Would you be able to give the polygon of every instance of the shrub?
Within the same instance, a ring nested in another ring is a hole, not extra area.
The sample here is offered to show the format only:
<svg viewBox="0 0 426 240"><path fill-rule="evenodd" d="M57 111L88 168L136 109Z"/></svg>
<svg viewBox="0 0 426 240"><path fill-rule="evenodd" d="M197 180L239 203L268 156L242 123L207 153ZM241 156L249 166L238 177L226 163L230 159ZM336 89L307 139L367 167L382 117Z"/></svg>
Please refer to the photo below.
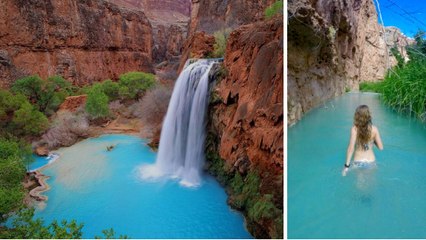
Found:
<svg viewBox="0 0 426 240"><path fill-rule="evenodd" d="M141 72L129 72L124 74L120 75L119 80L119 93L122 98L127 99L127 98L134 99L141 97L144 92L149 89L155 85L155 77L153 74Z"/></svg>
<svg viewBox="0 0 426 240"><path fill-rule="evenodd" d="M21 104L20 110L15 111L13 120L13 124L17 126L15 128L18 133L25 135L37 135L46 130L48 127L49 122L45 115L38 111L32 106L28 103Z"/></svg>
<svg viewBox="0 0 426 240"><path fill-rule="evenodd" d="M146 125L154 127L155 126L160 126L167 111L168 106L172 92L172 90L163 86L159 86L147 92L141 100L140 100L133 113L133 115L140 118Z"/></svg>
<svg viewBox="0 0 426 240"><path fill-rule="evenodd" d="M265 17L266 19L270 19L271 18L277 14L283 14L283 2L284 1L281 0L277 1L267 8L265 10Z"/></svg>
<svg viewBox="0 0 426 240"><path fill-rule="evenodd" d="M214 47L213 53L213 57L218 58L224 57L226 48L227 40L231 31L230 27L225 29L221 30L214 33L215 42Z"/></svg>
<svg viewBox="0 0 426 240"><path fill-rule="evenodd" d="M0 223L6 220L2 217L10 212L22 206L22 202L24 195L24 191L23 187L21 183L25 175L24 158L28 153L26 148L23 148L18 142L11 140L4 139L0 138Z"/></svg>
<svg viewBox="0 0 426 240"><path fill-rule="evenodd" d="M278 210L272 202L273 196L272 194L264 194L259 200L258 199L250 209L249 207L248 216L253 220L258 221L262 218L272 218L278 211Z"/></svg>
<svg viewBox="0 0 426 240"><path fill-rule="evenodd" d="M48 115L53 114L57 109L59 105L63 102L66 97L72 93L72 88L71 84L61 77L57 76L49 77L46 81L42 80L39 76L30 76L18 80L13 84L11 89L14 93L18 93L22 94L27 97L29 101L37 106L38 110Z"/></svg>
<svg viewBox="0 0 426 240"><path fill-rule="evenodd" d="M42 136L42 140L35 145L47 145L51 149L57 148L63 146L69 146L75 143L81 137L86 137L88 134L89 122L85 113L78 113L74 114L70 113L64 113L59 116L55 121L52 127Z"/></svg>
<svg viewBox="0 0 426 240"><path fill-rule="evenodd" d="M109 102L108 96L104 93L101 85L94 85L90 90L88 93L86 104L86 110L93 119L103 118L108 116L109 114L108 102Z"/></svg>
<svg viewBox="0 0 426 240"><path fill-rule="evenodd" d="M11 88L12 92L22 94L28 98L30 102L35 103L39 100L42 94L42 89L43 81L39 76L35 75L16 80L13 84Z"/></svg>
<svg viewBox="0 0 426 240"><path fill-rule="evenodd" d="M113 101L118 99L120 95L119 94L119 84L109 79L103 82L102 83L102 87L103 91L108 97L110 101Z"/></svg>

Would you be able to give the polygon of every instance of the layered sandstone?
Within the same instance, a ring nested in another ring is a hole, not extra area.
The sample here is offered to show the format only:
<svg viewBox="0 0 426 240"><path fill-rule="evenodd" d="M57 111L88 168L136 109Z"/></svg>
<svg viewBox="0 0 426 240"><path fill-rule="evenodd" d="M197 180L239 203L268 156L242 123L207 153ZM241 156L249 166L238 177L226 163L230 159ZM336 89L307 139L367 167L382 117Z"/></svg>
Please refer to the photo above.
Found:
<svg viewBox="0 0 426 240"><path fill-rule="evenodd" d="M192 0L192 6L190 26L190 34L194 33L197 31L204 31L209 34L222 29L229 28L233 29L241 25L247 24L262 20L264 19L264 9L276 1L274 0L235 0L231 1L225 0Z"/></svg>
<svg viewBox="0 0 426 240"><path fill-rule="evenodd" d="M244 175L251 171L258 172L261 178L260 189L260 194L271 194L275 197L273 201L276 207L282 210L283 184L282 180L283 166L283 22L281 16L271 20L243 26L232 32L228 40L224 62L224 68L220 73L226 77L218 82L214 91L210 108L209 126L210 136L214 136L217 143L216 150L232 172L239 172ZM248 221L248 229L256 238L264 238L279 237L278 230L281 226L273 224L273 219L264 219L260 221Z"/></svg>
<svg viewBox="0 0 426 240"><path fill-rule="evenodd" d="M119 74L130 71L141 71L152 72L152 49L153 45L151 25L142 11L120 8L114 4L101 0L78 1L74 0L54 1L39 1L9 0L11 1L0 1L0 87L8 87L11 82L24 75L37 74L44 78L53 75L60 75L77 85L81 85L110 78L117 78Z"/></svg>
<svg viewBox="0 0 426 240"><path fill-rule="evenodd" d="M288 5L289 18L288 33L288 124L292 124L299 120L303 114L327 100L340 95L349 90L358 89L359 81L372 81L383 78L388 68L396 64L394 57L389 52L391 46L399 43L391 42L385 43L383 36L383 28L378 24L375 6L371 0L345 0L329 1L289 0Z"/></svg>

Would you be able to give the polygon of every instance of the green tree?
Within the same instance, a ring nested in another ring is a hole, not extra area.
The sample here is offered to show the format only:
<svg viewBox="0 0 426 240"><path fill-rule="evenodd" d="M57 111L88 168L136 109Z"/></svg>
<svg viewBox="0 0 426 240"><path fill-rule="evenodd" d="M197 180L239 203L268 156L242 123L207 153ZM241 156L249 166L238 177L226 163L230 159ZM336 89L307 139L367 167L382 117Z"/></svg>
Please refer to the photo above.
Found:
<svg viewBox="0 0 426 240"><path fill-rule="evenodd" d="M23 161L23 156L28 152L23 151L19 143L15 141L0 138L0 223L5 220L4 216L10 212L22 206L22 202L24 195L24 191L23 187L21 183L25 175L25 169Z"/></svg>
<svg viewBox="0 0 426 240"><path fill-rule="evenodd" d="M34 215L34 209L21 209L14 218L12 222L12 227L4 230L0 234L0 238L32 239L77 239L82 238L82 232L83 224L79 224L74 220L69 222L65 220L61 221L61 223L54 221L50 224L46 226L42 219L33 219Z"/></svg>
<svg viewBox="0 0 426 240"><path fill-rule="evenodd" d="M118 83L112 81L112 80L109 79L103 82L102 83L102 87L103 91L108 97L110 101L113 101L118 99L120 95L119 94L119 88L120 88Z"/></svg>
<svg viewBox="0 0 426 240"><path fill-rule="evenodd" d="M21 104L20 110L15 111L13 120L12 121L16 127L16 130L20 133L26 135L37 135L41 133L47 129L49 124L48 120L45 115L35 109L32 105L28 103Z"/></svg>
<svg viewBox="0 0 426 240"><path fill-rule="evenodd" d="M109 109L108 104L109 100L107 95L104 93L101 85L94 85L90 91L89 91L86 103L86 110L92 118L96 119L99 118L107 117L109 114Z"/></svg>
<svg viewBox="0 0 426 240"><path fill-rule="evenodd" d="M33 75L35 76L31 76L25 77L14 82L11 88L12 92L22 94L28 98L31 103L36 103L40 98L42 94L42 92L43 80L37 75Z"/></svg>
<svg viewBox="0 0 426 240"><path fill-rule="evenodd" d="M155 85L155 77L153 74L141 72L130 72L120 75L119 80L119 92L122 98L126 98L135 99L139 98L145 91L151 88Z"/></svg>
<svg viewBox="0 0 426 240"><path fill-rule="evenodd" d="M37 106L38 110L46 114L46 115L50 115L54 113L67 96L73 92L71 84L61 77L59 76L54 76L50 77L46 80L42 80L39 76L30 76L18 80L13 84L11 89L15 93L19 93L24 95L33 104Z"/></svg>

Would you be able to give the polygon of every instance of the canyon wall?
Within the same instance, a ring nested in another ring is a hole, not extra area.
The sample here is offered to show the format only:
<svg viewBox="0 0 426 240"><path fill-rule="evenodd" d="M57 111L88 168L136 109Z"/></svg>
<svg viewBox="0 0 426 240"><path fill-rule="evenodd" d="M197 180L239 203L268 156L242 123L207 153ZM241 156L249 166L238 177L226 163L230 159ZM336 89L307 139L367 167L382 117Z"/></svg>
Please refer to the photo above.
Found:
<svg viewBox="0 0 426 240"><path fill-rule="evenodd" d="M222 29L229 28L233 29L241 25L256 22L264 19L264 9L276 1L274 0L231 0L233 1L225 0L192 0L192 8L190 26L190 32L191 34L197 31L204 31L209 34Z"/></svg>
<svg viewBox="0 0 426 240"><path fill-rule="evenodd" d="M372 0L341 0L331 1L319 0L315 1L305 0L288 0L288 7L288 125L294 124L303 114L327 100L340 95L349 90L358 89L359 81L376 81L383 78L388 68L396 64L396 60L390 53L390 48L396 44L401 50L408 42L401 39L387 37L386 43L383 37L383 27L378 23L376 10Z"/></svg>
<svg viewBox="0 0 426 240"><path fill-rule="evenodd" d="M200 45L210 45L211 41L211 38L215 32L227 29L234 29L242 25L264 20L264 10L270 5L276 1L274 0L235 0L231 1L225 0L192 0L191 12L188 36L183 46L182 55L180 62L179 71L182 69L187 59L191 57L206 57L210 52L206 52L206 55L200 55ZM201 43L204 38L205 43Z"/></svg>
<svg viewBox="0 0 426 240"><path fill-rule="evenodd" d="M281 15L270 20L242 26L233 31L229 36L224 61L224 65L221 72L223 79L218 82L212 94L209 121L209 136L214 139L215 145L214 149L225 162L225 171L233 178L237 172L243 176L255 171L260 178L259 192L260 196L273 195L272 202L278 214L271 210L271 216L257 220L246 218L249 231L257 238L282 238L282 222L277 221L282 214L283 190L283 23ZM235 206L235 199L240 198L231 193L229 201L231 206ZM246 208L242 211L246 214L251 211Z"/></svg>
<svg viewBox="0 0 426 240"><path fill-rule="evenodd" d="M183 46L188 35L188 28L191 10L191 0L108 0L122 7L133 9L142 10L147 16L152 27L153 43L153 47L152 52L153 62L157 64L155 69L157 74L158 79L163 80L174 81L177 77L177 73L182 53Z"/></svg>
<svg viewBox="0 0 426 240"><path fill-rule="evenodd" d="M68 0L58 1L48 0L44 1L30 0L9 0L0 2L0 87L9 87L12 82L24 75L37 74L44 78L53 75L60 75L75 84L82 85L111 78L116 79L120 74L130 71L140 71L153 72L152 59L153 38L151 25L142 11L121 8L112 3L101 0Z"/></svg>

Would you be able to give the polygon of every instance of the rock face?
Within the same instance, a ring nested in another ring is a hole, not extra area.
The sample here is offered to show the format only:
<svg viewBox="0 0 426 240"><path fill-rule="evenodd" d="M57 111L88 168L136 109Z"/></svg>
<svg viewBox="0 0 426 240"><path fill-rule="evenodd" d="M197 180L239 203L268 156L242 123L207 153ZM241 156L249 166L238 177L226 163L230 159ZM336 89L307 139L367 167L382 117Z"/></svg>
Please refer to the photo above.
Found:
<svg viewBox="0 0 426 240"><path fill-rule="evenodd" d="M77 111L77 109L84 106L86 102L87 98L87 95L80 95L76 96L72 96L66 97L66 98L63 103L59 106L58 112L61 111L66 111L73 112Z"/></svg>
<svg viewBox="0 0 426 240"><path fill-rule="evenodd" d="M223 103L215 106L215 124L218 130L221 141L219 151L221 157L233 165L240 159L247 158L251 164L261 167L263 170L281 174L283 167L283 56L283 36L282 21L275 19L266 23L242 26L230 34L224 65L228 72L226 77L217 84L216 91Z"/></svg>
<svg viewBox="0 0 426 240"><path fill-rule="evenodd" d="M264 9L276 1L274 0L234 0L230 1L226 0L192 0L192 6L190 26L190 34L194 33L197 31L204 31L209 34L211 34L219 30L226 28L235 28L241 25L256 22L264 19Z"/></svg>
<svg viewBox="0 0 426 240"><path fill-rule="evenodd" d="M0 87L8 87L11 82L24 75L37 74L44 78L53 75L60 75L77 85L81 85L110 78L116 79L119 74L130 71L141 71L152 72L152 49L153 45L151 25L143 12L139 11L120 8L114 4L101 0L66 0L62 1L10 0L0 2Z"/></svg>
<svg viewBox="0 0 426 240"><path fill-rule="evenodd" d="M281 16L271 20L243 26L232 32L228 40L224 62L223 78L216 86L210 108L209 131L216 138L219 155L233 171L244 175L251 171L259 172L261 180L260 189L260 194L270 194L274 196L274 203L282 212L282 194L283 152L283 24ZM247 224L250 232L257 238L280 238L276 225L269 220L255 221L249 219Z"/></svg>
<svg viewBox="0 0 426 240"><path fill-rule="evenodd" d="M215 40L213 36L209 35L204 32L197 32L193 34L185 41L185 42L179 67L179 72L182 70L185 64L187 59L192 58L204 58L208 57L209 54L213 52Z"/></svg>
<svg viewBox="0 0 426 240"><path fill-rule="evenodd" d="M205 37L205 44L210 45L210 41L208 38L212 37L214 32L227 29L228 28L233 29L239 26L263 20L264 18L264 10L270 5L276 1L274 0L235 0L231 1L223 0L192 0L191 14L188 37L183 47L179 70L180 71L193 50L189 49L195 46L199 45L201 33L209 37ZM198 57L206 57L205 55ZM198 43L193 42L198 40Z"/></svg>
<svg viewBox="0 0 426 240"><path fill-rule="evenodd" d="M288 0L289 21L288 32L288 124L294 124L305 113L314 107L331 98L342 94L348 90L357 89L360 81L374 81L383 78L388 68L396 64L396 60L389 54L390 46L394 45L401 46L405 43L398 37L396 42L390 41L386 44L383 38L383 28L378 24L375 6L371 0L344 0L330 1Z"/></svg>
<svg viewBox="0 0 426 240"><path fill-rule="evenodd" d="M172 84L177 77L183 46L187 37L190 13L191 11L191 0L108 0L122 7L131 9L142 10L147 16L152 27L153 43L152 55L155 66L155 71L158 79L165 84Z"/></svg>

